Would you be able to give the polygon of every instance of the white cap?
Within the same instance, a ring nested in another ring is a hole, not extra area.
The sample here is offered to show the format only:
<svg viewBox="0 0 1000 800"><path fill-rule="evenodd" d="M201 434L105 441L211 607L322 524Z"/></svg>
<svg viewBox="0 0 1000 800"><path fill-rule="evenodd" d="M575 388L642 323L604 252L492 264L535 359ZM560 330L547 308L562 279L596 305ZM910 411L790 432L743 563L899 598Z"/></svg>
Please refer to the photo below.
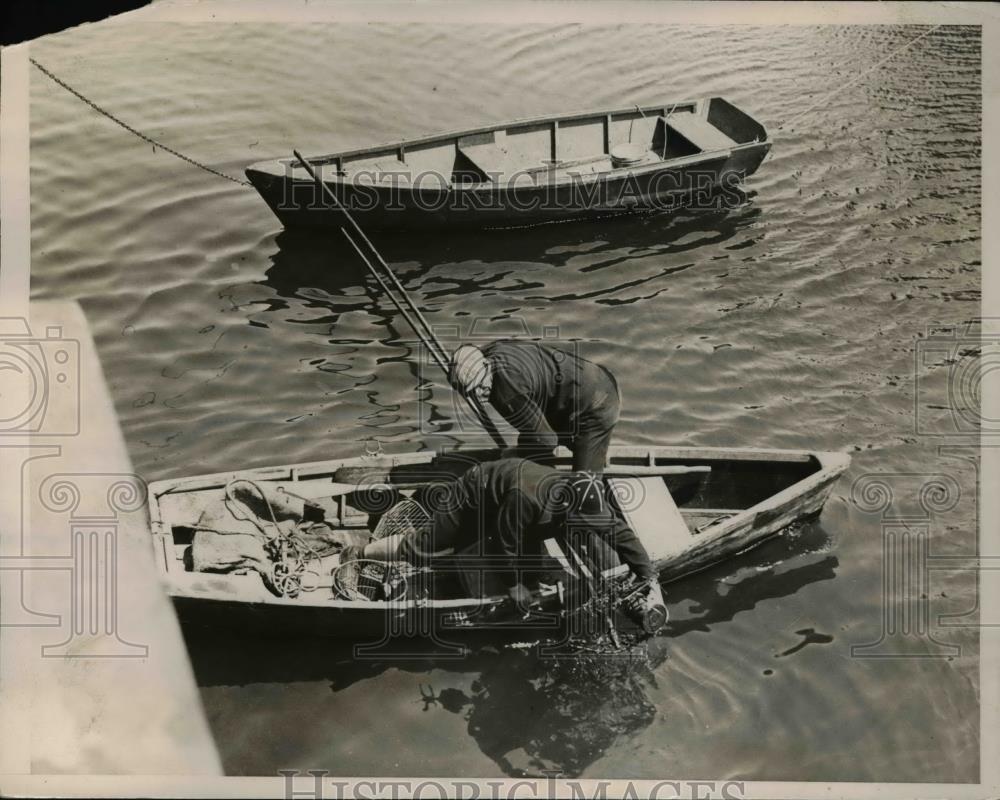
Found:
<svg viewBox="0 0 1000 800"><path fill-rule="evenodd" d="M479 348L473 345L462 345L453 353L449 379L455 388L467 396L471 394L486 382L490 374L490 368L489 361Z"/></svg>

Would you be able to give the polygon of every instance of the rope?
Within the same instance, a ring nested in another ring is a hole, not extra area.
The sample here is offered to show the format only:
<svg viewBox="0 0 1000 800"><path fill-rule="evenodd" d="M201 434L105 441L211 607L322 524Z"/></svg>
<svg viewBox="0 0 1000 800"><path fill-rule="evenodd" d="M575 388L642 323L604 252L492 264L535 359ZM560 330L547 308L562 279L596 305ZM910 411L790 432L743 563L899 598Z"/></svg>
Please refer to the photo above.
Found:
<svg viewBox="0 0 1000 800"><path fill-rule="evenodd" d="M271 502L259 484L252 480L238 477L230 480L226 485L224 492L226 506L234 518L250 522L255 525L267 541L265 546L272 557L271 575L266 575L279 596L296 597L301 592L311 592L318 588L320 576L319 572L306 566L312 561L321 562L322 555L301 538L303 523L299 523L290 533L284 533L278 524ZM233 487L240 483L248 485L256 491L264 503L276 532L272 538L256 519L256 515L248 505L234 496ZM311 586L302 582L306 574L315 576L316 584ZM244 506L249 514L241 517L237 514L235 508L237 504Z"/></svg>
<svg viewBox="0 0 1000 800"><path fill-rule="evenodd" d="M29 58L30 62L51 80L73 95L96 111L138 138L204 171L242 186L252 186L249 182L239 179L215 169L190 157L185 155L139 131L110 112L103 108L55 75L33 58Z"/></svg>
<svg viewBox="0 0 1000 800"><path fill-rule="evenodd" d="M788 126L792 125L808 113L829 100L841 92L857 83L872 72L876 70L895 57L932 33L943 25L938 24L923 33L915 37L905 44L892 51L886 56L854 79L838 87L802 111L793 119L778 126L779 131Z"/></svg>

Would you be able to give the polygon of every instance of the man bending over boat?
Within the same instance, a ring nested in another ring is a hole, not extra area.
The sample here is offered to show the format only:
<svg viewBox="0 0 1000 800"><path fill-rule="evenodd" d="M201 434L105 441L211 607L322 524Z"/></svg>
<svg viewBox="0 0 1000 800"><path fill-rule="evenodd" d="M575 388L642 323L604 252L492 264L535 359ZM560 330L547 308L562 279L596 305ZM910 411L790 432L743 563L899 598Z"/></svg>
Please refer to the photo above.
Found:
<svg viewBox="0 0 1000 800"><path fill-rule="evenodd" d="M559 443L573 452L573 469L599 471L605 467L612 431L619 418L620 396L615 378L606 368L550 344L524 341L500 340L481 348L464 344L454 352L449 378L457 391L491 404L519 433L515 455L546 463Z"/></svg>
<svg viewBox="0 0 1000 800"><path fill-rule="evenodd" d="M603 477L595 473L559 471L524 459L509 458L477 464L447 487L447 493L426 530L387 537L358 548L346 548L341 559L363 558L387 561L402 560L425 567L441 556L484 556L499 567L492 574L519 606L526 609L533 597L521 578L520 558L541 555L544 540L553 537L582 554L593 565L596 580L603 571L623 562L644 586L627 611L642 624L657 617L665 619L665 609L655 570L642 543L607 497Z"/></svg>

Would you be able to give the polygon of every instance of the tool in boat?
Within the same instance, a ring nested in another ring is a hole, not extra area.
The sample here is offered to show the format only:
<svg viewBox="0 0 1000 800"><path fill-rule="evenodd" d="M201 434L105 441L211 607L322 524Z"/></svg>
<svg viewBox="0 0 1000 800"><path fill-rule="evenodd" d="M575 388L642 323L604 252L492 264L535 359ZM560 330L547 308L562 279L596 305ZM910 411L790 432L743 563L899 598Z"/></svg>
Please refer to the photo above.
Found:
<svg viewBox="0 0 1000 800"><path fill-rule="evenodd" d="M381 516L372 534L372 542L392 536L420 534L431 531L432 519L431 514L416 500L412 498L405 498L396 504Z"/></svg>
<svg viewBox="0 0 1000 800"><path fill-rule="evenodd" d="M449 358L447 352L429 324L387 263L362 230L348 210L322 181L310 162L297 151L293 150L295 157L315 182L324 196L333 202L335 208L341 211L353 230L368 249L402 299L402 302L391 292L385 280L346 229L341 226L340 231L355 250L367 268L434 358L447 377ZM477 397L465 397L478 421L490 435L496 445L502 449L506 447L506 442ZM412 318L404 306L408 307L414 316Z"/></svg>

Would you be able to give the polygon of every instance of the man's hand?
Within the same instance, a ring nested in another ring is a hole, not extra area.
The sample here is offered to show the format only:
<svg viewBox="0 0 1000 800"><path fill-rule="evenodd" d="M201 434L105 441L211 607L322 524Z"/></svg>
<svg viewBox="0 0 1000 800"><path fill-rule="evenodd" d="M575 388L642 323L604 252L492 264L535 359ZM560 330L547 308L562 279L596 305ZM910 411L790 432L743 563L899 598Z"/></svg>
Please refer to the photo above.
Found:
<svg viewBox="0 0 1000 800"><path fill-rule="evenodd" d="M522 583L518 583L508 589L508 594L520 611L527 614L533 601L532 593Z"/></svg>
<svg viewBox="0 0 1000 800"><path fill-rule="evenodd" d="M635 592L623 605L623 609L630 618L650 635L655 634L668 622L669 616L658 581L655 578L644 582L645 586Z"/></svg>

